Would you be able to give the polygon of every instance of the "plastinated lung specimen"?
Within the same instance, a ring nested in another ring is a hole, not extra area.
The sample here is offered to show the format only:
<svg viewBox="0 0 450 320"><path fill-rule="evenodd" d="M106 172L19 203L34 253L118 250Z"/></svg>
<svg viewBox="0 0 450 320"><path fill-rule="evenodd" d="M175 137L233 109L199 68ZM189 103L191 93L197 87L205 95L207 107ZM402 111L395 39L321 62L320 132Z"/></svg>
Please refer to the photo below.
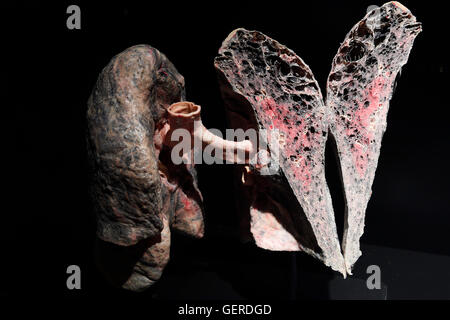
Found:
<svg viewBox="0 0 450 320"><path fill-rule="evenodd" d="M320 259L327 265L345 275L351 273L351 268L360 255L359 239L363 232L365 211L370 195L381 144L381 139L386 127L386 117L396 75L407 61L414 39L421 30L421 26L407 8L396 2L390 2L371 11L353 27L342 44L334 60L327 86L327 97L324 103L319 87L308 66L292 51L260 32L238 29L232 32L223 43L215 62L230 125L236 128L253 128L279 131L278 139L272 141L268 138L269 149L280 145L280 169L276 175L266 176L247 166L239 166L236 179L240 192L239 207L243 214L249 216L248 225L258 246L271 250L304 251ZM342 249L339 244L331 199L325 178L324 153L329 130L336 140L348 212L346 218Z"/></svg>
<svg viewBox="0 0 450 320"><path fill-rule="evenodd" d="M325 146L327 135L326 111L319 88L308 66L293 52L277 42L258 32L237 29L224 42L215 61L216 67L230 84L231 88L222 81L223 95L231 121L231 125L239 127L253 127L268 130L268 137L272 136L272 130L279 130L279 141L269 141L269 148L278 143L280 147L280 170L278 174L265 176L255 173L250 179L254 180L250 187L255 189L251 194L250 205L251 229L256 242L261 247L272 250L304 250L316 255L336 270L343 271L343 261L337 236L331 199L326 183L323 163ZM306 220L303 216L302 207Z"/></svg>
<svg viewBox="0 0 450 320"><path fill-rule="evenodd" d="M137 291L147 288L160 278L162 271L169 259L171 229L196 237L202 237L204 229L202 211L202 196L197 187L196 173L193 165L184 164L174 165L170 158L170 148L164 144L168 126L167 109L174 103L185 99L184 80L169 60L156 49L146 45L139 45L128 49L113 58L101 73L89 99L87 117L88 128L87 137L88 151L92 172L92 196L97 218L97 253L98 263L108 279L115 285Z"/></svg>
<svg viewBox="0 0 450 320"><path fill-rule="evenodd" d="M396 77L407 60L415 38L421 30L421 25L407 8L397 2L390 2L368 13L365 18L355 25L347 35L333 61L332 69L328 78L326 103L330 111L330 128L337 145L345 194L347 212L342 247L348 273L361 254L359 240L363 233L365 211L372 192L372 186L379 157L382 137L386 129L389 104L392 95Z"/></svg>
<svg viewBox="0 0 450 320"><path fill-rule="evenodd" d="M225 140L209 131L203 126L200 116L200 106L184 100L184 79L166 57L157 50L147 45L140 45L128 49L113 58L101 73L89 99L87 116L88 126L87 140L92 180L91 192L97 219L97 233L96 256L100 267L109 281L118 286L135 291L145 290L159 279L170 255L170 231L174 230L195 237L202 237L204 232L202 205L202 196L197 186L196 172L194 167L196 154L208 148L219 151L214 156L230 163L248 163L256 147L249 141L231 141ZM190 142L180 155L181 161L174 161L173 154L177 145L182 145L185 138ZM185 137L174 140L176 129L184 129Z"/></svg>

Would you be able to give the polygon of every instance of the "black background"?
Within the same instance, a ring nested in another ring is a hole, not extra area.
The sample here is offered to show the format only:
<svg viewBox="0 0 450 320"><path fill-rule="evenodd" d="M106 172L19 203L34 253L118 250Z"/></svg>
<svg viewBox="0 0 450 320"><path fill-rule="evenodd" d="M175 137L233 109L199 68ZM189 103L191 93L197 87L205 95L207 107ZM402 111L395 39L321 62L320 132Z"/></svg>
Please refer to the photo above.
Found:
<svg viewBox="0 0 450 320"><path fill-rule="evenodd" d="M84 139L86 103L99 72L114 55L135 44L150 44L166 54L186 80L187 99L201 105L203 122L208 127L225 129L224 113L213 65L213 60L221 43L230 32L238 27L261 31L295 51L311 67L323 93L333 57L349 29L365 15L366 9L371 4L382 5L379 1L262 1L198 2L146 1L139 4L77 1L51 4L32 1L9 5L2 4L3 66L5 104L2 109L13 114L3 119L6 143L4 147L5 173L13 179L4 183L12 194L6 193L3 230L6 259L2 261L6 271L1 293L36 296L111 295L134 295L111 287L104 282L93 263L93 242L96 230L87 188L86 152ZM372 197L367 210L366 227L362 242L366 244L450 256L450 196L448 154L449 143L448 116L448 53L445 47L448 35L444 9L439 3L403 1L423 25L423 31L417 38L392 100ZM205 198L206 218L206 238L194 241L174 235L171 260L160 284L142 295L156 297L166 284L171 292L168 297L186 297L176 291L185 290L191 298L208 298L192 289L213 280L201 277L185 282L194 273L204 270L230 287L228 291L219 286L214 298L235 299L235 293L244 298L291 298L291 255L266 251L240 244L237 238L237 219L234 212L231 167L199 165L199 184ZM341 229L343 218L343 201L332 150L327 148L327 176ZM73 263L82 268L82 291L69 292L66 287L66 267ZM66 9L71 3L81 6L81 30L68 30ZM299 253L299 266L332 278L332 273L310 257ZM177 288L180 278L185 289Z"/></svg>

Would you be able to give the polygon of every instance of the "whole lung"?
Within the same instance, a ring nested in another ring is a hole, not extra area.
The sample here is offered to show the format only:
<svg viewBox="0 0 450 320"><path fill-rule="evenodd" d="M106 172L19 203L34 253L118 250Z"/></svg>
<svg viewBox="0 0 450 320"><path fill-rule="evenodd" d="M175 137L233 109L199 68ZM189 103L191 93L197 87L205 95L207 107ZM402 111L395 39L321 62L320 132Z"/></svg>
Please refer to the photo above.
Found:
<svg viewBox="0 0 450 320"><path fill-rule="evenodd" d="M195 167L182 164L177 166L171 162L168 148L163 144L165 127L167 123L167 109L171 104L185 99L184 80L167 57L149 45L139 45L127 49L113 58L100 74L88 102L87 121L87 137L88 155L91 172L91 194L97 219L97 236L96 255L98 264L109 281L118 286L137 291L147 288L158 280L169 259L171 229L196 237L202 237L204 231L201 193L198 189Z"/></svg>

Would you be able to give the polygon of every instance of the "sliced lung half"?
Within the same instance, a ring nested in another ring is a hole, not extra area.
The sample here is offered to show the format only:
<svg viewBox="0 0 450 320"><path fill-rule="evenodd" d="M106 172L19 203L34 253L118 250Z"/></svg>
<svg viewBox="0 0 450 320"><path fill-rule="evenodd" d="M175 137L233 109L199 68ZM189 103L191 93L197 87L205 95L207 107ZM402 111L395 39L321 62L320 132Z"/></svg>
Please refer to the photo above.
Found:
<svg viewBox="0 0 450 320"><path fill-rule="evenodd" d="M223 43L215 60L222 92L231 126L237 128L253 128L267 130L269 149L272 153L279 149L279 171L272 175L258 175L257 171L251 172L243 179L251 184L240 182L241 211L250 213L250 228L257 245L266 249L292 251L302 250L313 255L335 270L345 273L345 267L339 244L330 194L325 180L324 161L325 144L327 139L328 125L326 121L326 111L319 87L309 68L295 53L276 41L259 32L237 29L231 33ZM271 139L274 129L278 133L277 138Z"/></svg>
<svg viewBox="0 0 450 320"><path fill-rule="evenodd" d="M337 145L346 200L347 209L342 246L348 273L352 272L351 268L361 254L359 240L363 233L365 212L372 190L372 185L379 157L382 137L386 129L386 122L389 105L397 75L407 60L415 38L421 30L421 25L407 8L396 2L390 2L371 11L352 28L341 45L333 61L331 72L328 79L326 104L330 111L331 132Z"/></svg>

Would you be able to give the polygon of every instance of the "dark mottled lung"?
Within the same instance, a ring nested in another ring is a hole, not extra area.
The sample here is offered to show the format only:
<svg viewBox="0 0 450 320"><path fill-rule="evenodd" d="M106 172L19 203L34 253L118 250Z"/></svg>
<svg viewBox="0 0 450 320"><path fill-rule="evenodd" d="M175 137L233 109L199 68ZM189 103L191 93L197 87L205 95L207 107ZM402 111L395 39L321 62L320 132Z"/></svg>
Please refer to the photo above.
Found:
<svg viewBox="0 0 450 320"><path fill-rule="evenodd" d="M195 167L184 165L174 166L170 160L170 151L162 144L164 132L163 127L167 125L166 110L172 103L184 100L184 79L177 71L172 63L159 51L147 45L138 45L128 49L113 58L101 73L88 101L87 123L88 127L87 137L88 153L91 166L91 193L97 218L97 262L107 278L114 284L135 291L143 290L158 280L169 259L170 251L170 228L192 236L199 237L203 235L203 225L202 198L197 186Z"/></svg>
<svg viewBox="0 0 450 320"><path fill-rule="evenodd" d="M158 235L164 226L158 214L162 208L161 182L158 172L158 166L153 139L156 124L164 114L165 106L181 100L184 95L183 80L174 67L163 54L148 46L141 45L130 48L113 58L101 73L88 103L88 148L93 171L92 193L98 220L97 234L103 240L122 245L132 245L145 238Z"/></svg>

